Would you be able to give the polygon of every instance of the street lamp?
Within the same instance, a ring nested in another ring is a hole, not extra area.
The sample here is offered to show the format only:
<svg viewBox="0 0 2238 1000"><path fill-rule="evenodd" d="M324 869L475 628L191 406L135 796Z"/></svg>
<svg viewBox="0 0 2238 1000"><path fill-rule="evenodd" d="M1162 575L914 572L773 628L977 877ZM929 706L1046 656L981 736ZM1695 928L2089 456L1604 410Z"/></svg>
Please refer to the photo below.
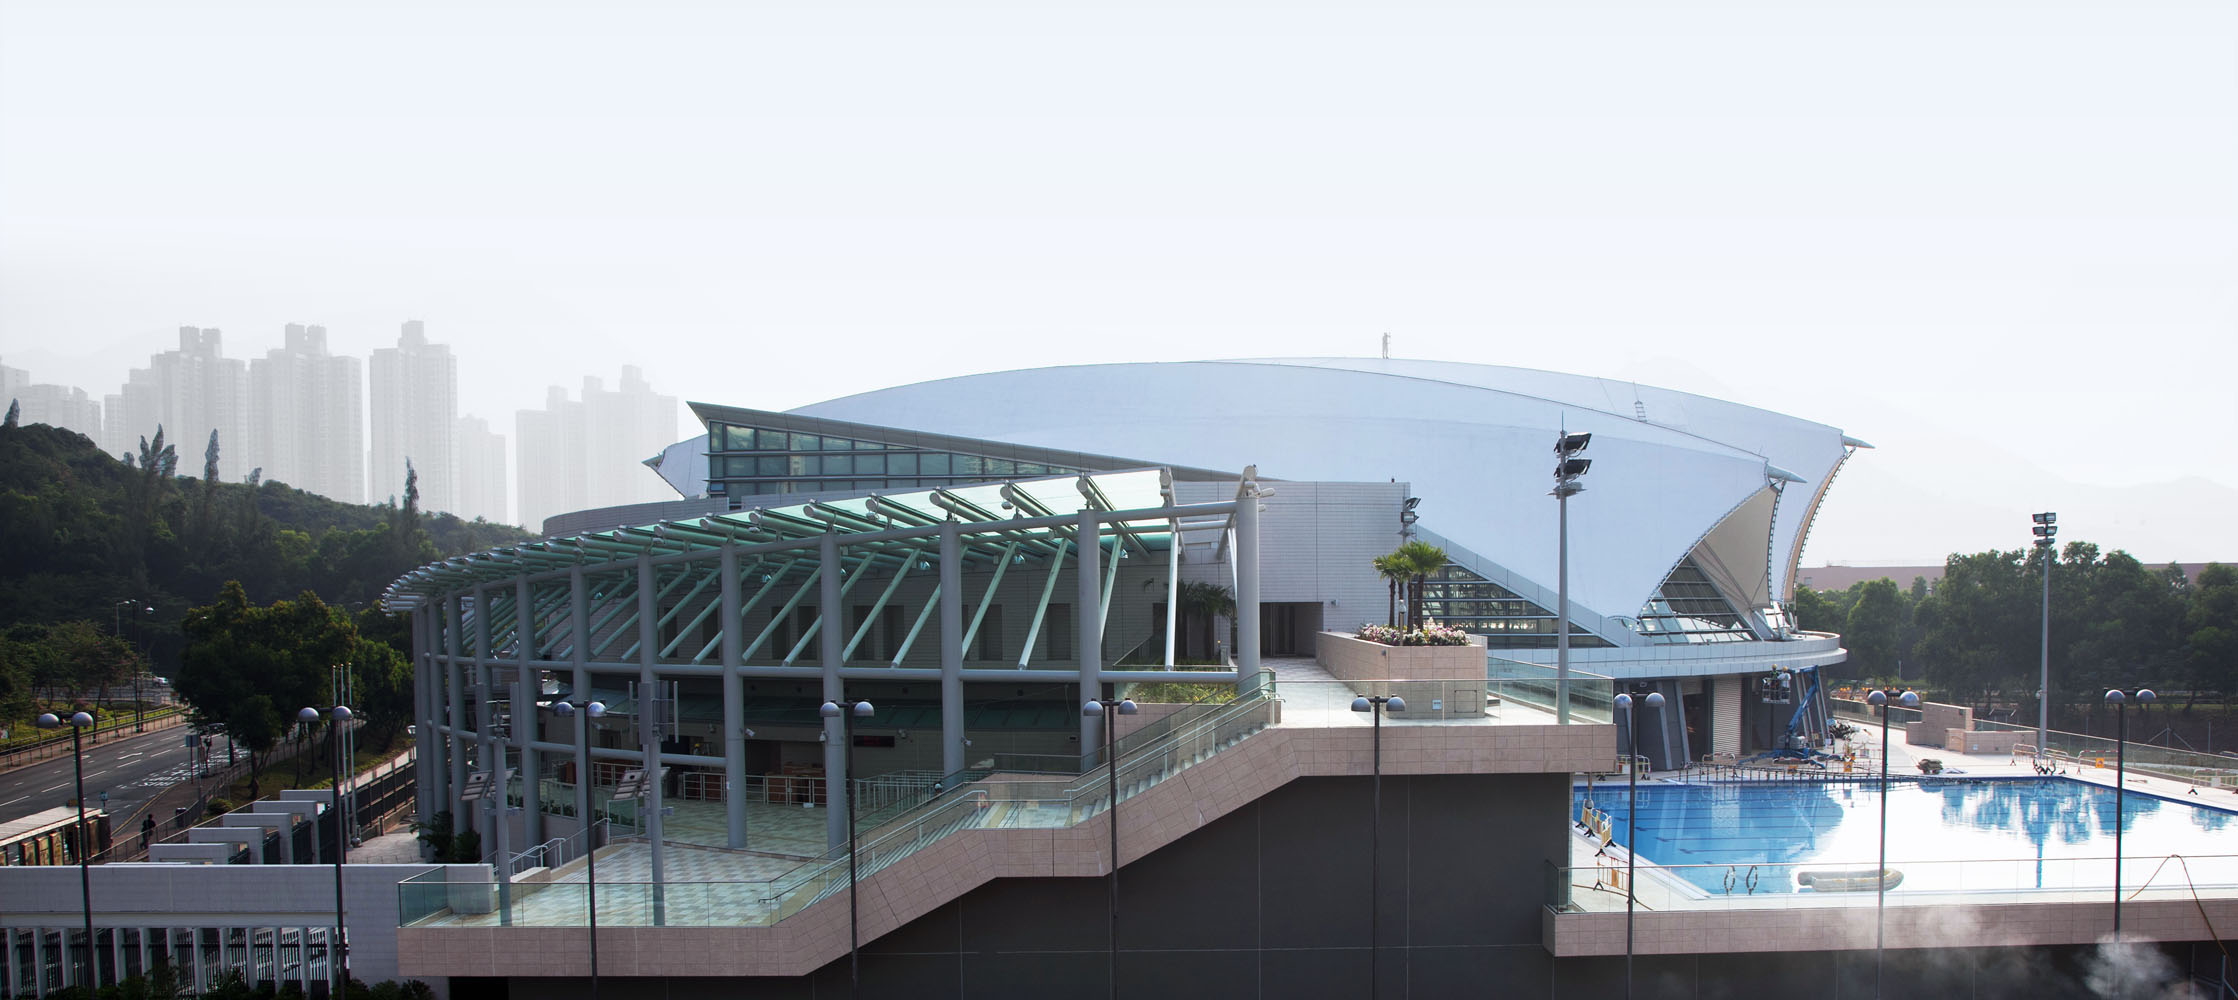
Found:
<svg viewBox="0 0 2238 1000"><path fill-rule="evenodd" d="M2048 734L2048 714L2049 694L2048 671L2049 645L2049 582L2052 564L2056 559L2055 539L2057 532L2057 516L2054 511L2033 514L2034 545L2042 552L2043 565L2039 706L2039 721L2036 755L2040 763L2044 755Z"/></svg>
<svg viewBox="0 0 2238 1000"><path fill-rule="evenodd" d="M1370 905L1368 909L1369 919L1371 998L1378 995L1379 926L1380 798L1380 722L1384 711L1405 712L1406 708L1403 698L1396 696L1360 696L1351 703L1351 711L1371 714L1372 777L1371 796Z"/></svg>
<svg viewBox="0 0 2238 1000"><path fill-rule="evenodd" d="M1588 448L1592 434L1571 432L1559 431L1554 450L1558 458L1554 473L1555 486L1551 494L1558 499L1558 583L1556 709L1558 725L1569 722L1569 612L1567 578L1567 499L1585 490L1579 480L1590 468L1592 460L1575 457Z"/></svg>
<svg viewBox="0 0 2238 1000"><path fill-rule="evenodd" d="M1637 802L1637 780L1639 765L1637 721L1633 712L1634 700L1630 693L1616 695L1614 705L1624 715L1629 743L1629 754L1626 764L1629 779L1627 804L1626 939L1626 954L1625 997L1632 996L1633 973L1635 888L1637 849L1636 828ZM1642 701L1649 710L1659 712L1666 702L1660 692L1648 692Z"/></svg>
<svg viewBox="0 0 2238 1000"><path fill-rule="evenodd" d="M2115 846L2114 873L2114 911L2113 930L2116 943L2121 943L2121 871L2123 842L2122 838L2125 788L2126 703L2132 699L2142 706L2156 701L2156 694L2150 688L2140 688L2131 696L2118 689L2109 690L2105 696L2106 701L2114 705L2117 711L2117 760L2116 807L2114 820Z"/></svg>
<svg viewBox="0 0 2238 1000"><path fill-rule="evenodd" d="M842 783L845 797L848 823L848 893L850 924L850 974L851 996L860 997L859 962L859 908L857 886L855 770L852 755L854 740L852 730L855 719L872 717L875 708L869 701L852 701L844 709L840 703L828 701L820 706L819 715L825 719L841 719L844 741Z"/></svg>
<svg viewBox="0 0 2238 1000"><path fill-rule="evenodd" d="M43 713L36 718L36 726L46 729L56 729L66 723L71 727L73 756L76 780L78 823L77 830L78 861L81 872L81 890L87 958L86 983L89 991L98 990L98 954L91 917L89 868L92 836L87 824L84 792L81 734L95 725L91 714L81 711L71 714L66 721L53 713Z"/></svg>
<svg viewBox="0 0 2238 1000"><path fill-rule="evenodd" d="M593 1000L599 995L599 978L597 940L596 887L597 813L592 797L594 787L591 781L588 741L589 720L602 717L607 710L603 702L592 700L581 704L581 712L577 713L578 703L562 700L551 702L551 709L562 718L573 717L575 724L576 777L582 792L581 822L586 846L587 901L591 989Z"/></svg>
<svg viewBox="0 0 2238 1000"><path fill-rule="evenodd" d="M1117 722L1112 716L1137 714L1138 708L1131 699L1098 699L1085 701L1082 711L1084 717L1101 719L1105 746L1108 797L1107 814L1110 834L1109 907L1109 943L1108 978L1109 996L1117 1000L1117 939L1119 904L1118 868L1119 863L1117 815L1118 789L1116 778L1115 732Z"/></svg>
<svg viewBox="0 0 2238 1000"><path fill-rule="evenodd" d="M1880 808L1879 863L1875 871L1876 887L1876 944L1875 997L1881 996L1883 974L1886 878L1886 860L1889 760L1889 732L1888 707L1890 692L1876 689L1867 696L1868 704L1881 710L1881 771L1879 781ZM1900 706L1909 709L1916 709L1920 702L1918 694L1905 690L1895 698Z"/></svg>
<svg viewBox="0 0 2238 1000"><path fill-rule="evenodd" d="M300 709L296 718L302 724L315 724L323 714L331 717L330 740L333 746L333 795L331 808L336 836L333 868L335 887L335 927L330 959L333 997L345 996L347 977L347 950L343 879L349 838L345 823L342 802L344 771L341 731L352 718L352 711L346 706L337 705L326 712L310 707Z"/></svg>

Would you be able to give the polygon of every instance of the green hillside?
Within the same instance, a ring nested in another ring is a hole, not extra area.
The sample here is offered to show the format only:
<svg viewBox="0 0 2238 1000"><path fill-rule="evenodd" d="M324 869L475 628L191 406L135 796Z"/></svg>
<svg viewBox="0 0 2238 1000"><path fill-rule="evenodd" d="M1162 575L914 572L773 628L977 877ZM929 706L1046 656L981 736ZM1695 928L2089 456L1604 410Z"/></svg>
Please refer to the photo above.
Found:
<svg viewBox="0 0 2238 1000"><path fill-rule="evenodd" d="M275 482L227 483L176 475L183 463L193 472L209 468L206 441L174 446L159 433L125 461L102 452L84 435L43 425L0 426L0 627L15 632L80 620L107 634L117 628L120 601L154 605L154 613L123 608L122 639L153 654L157 674L177 663L180 647L179 622L190 606L213 604L227 580L239 580L250 603L261 605L311 590L331 605L362 612L399 575L419 565L464 552L519 542L533 537L514 527L416 511L416 491L401 504L360 505L337 502Z"/></svg>

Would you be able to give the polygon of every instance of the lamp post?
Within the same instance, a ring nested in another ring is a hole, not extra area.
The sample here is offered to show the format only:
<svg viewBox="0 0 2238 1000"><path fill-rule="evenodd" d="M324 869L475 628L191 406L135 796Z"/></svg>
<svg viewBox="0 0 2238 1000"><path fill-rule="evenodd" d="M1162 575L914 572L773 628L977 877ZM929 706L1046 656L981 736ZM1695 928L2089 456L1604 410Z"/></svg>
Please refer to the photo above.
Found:
<svg viewBox="0 0 2238 1000"><path fill-rule="evenodd" d="M115 602L113 606L115 617L114 635L122 642L121 621L124 607L138 605L138 610L146 614L153 614L155 609L151 605L143 604L141 599L135 598ZM144 732L144 709L141 703L141 679L144 672L142 665L136 664L134 673L135 701L135 733Z"/></svg>
<svg viewBox="0 0 2238 1000"><path fill-rule="evenodd" d="M342 730L352 718L352 710L339 704L326 712L310 707L299 709L297 720L305 724L316 723L323 714L331 718L330 740L333 746L333 796L331 810L333 814L336 839L333 868L335 888L335 922L332 953L329 957L332 977L332 996L338 998L345 995L347 978L347 951L343 874L349 840L342 803L344 772Z"/></svg>
<svg viewBox="0 0 2238 1000"><path fill-rule="evenodd" d="M1402 712L1407 709L1403 698L1396 696L1364 696L1353 699L1351 711L1371 714L1372 775L1371 788L1369 943L1371 999L1378 995L1379 934L1380 796L1380 723L1384 710Z"/></svg>
<svg viewBox="0 0 2238 1000"><path fill-rule="evenodd" d="M1889 735L1888 705L1891 695L1886 690L1876 690L1867 695L1868 704L1880 709L1882 731L1879 786L1879 862L1875 872L1876 886L1876 945L1875 998L1882 996L1884 956L1887 822L1889 766ZM1915 692L1905 691L1895 697L1903 708L1917 708L1920 700Z"/></svg>
<svg viewBox="0 0 2238 1000"><path fill-rule="evenodd" d="M1569 723L1569 613L1567 579L1567 499L1585 490L1579 480L1590 468L1592 460L1575 457L1589 446L1591 433L1570 433L1565 430L1559 431L1554 450L1558 458L1554 474L1555 486L1551 494L1558 499L1558 580L1556 710L1558 724Z"/></svg>
<svg viewBox="0 0 2238 1000"><path fill-rule="evenodd" d="M848 893L850 928L850 974L851 996L860 997L859 960L859 906L857 888L855 780L852 752L854 741L852 731L855 719L872 717L875 708L869 701L852 701L844 708L838 703L827 701L819 709L822 719L842 719L844 772L842 782L846 802L848 833Z"/></svg>
<svg viewBox="0 0 2238 1000"><path fill-rule="evenodd" d="M1084 702L1082 716L1103 720L1108 795L1107 816L1110 835L1109 898L1109 930L1108 984L1110 997L1117 998L1117 937L1119 906L1118 868L1119 864L1117 821L1118 787L1116 781L1115 716L1138 714L1137 705L1130 699L1098 699Z"/></svg>
<svg viewBox="0 0 2238 1000"><path fill-rule="evenodd" d="M2116 943L2121 943L2121 874L2125 794L2126 703L2132 699L2142 706L2156 701L2156 694L2150 688L2140 688L2131 696L2118 689L2109 690L2105 696L2106 701L2114 705L2117 711L2117 759L2116 804L2114 823L2115 838L2113 931Z"/></svg>
<svg viewBox="0 0 2238 1000"><path fill-rule="evenodd" d="M581 713L577 713L578 703L561 700L550 703L554 712L563 718L573 718L577 782L583 790L582 800L585 806L580 815L586 846L587 911L588 918L591 994L594 1000L598 997L600 988L597 943L596 885L596 860L598 819L592 796L593 788L588 750L589 720L604 716L606 709L605 703L594 700L581 703Z"/></svg>
<svg viewBox="0 0 2238 1000"><path fill-rule="evenodd" d="M1626 764L1629 781L1627 802L1626 953L1625 996L1631 998L1633 981L1635 886L1637 852L1636 827L1637 801L1637 780L1639 765L1637 721L1633 711L1634 699L1630 693L1616 695L1614 705L1624 714L1629 745L1629 753ZM1666 701L1659 692L1648 692L1642 700L1650 711L1660 711Z"/></svg>
<svg viewBox="0 0 2238 1000"><path fill-rule="evenodd" d="M2056 512L2041 512L2033 515L2034 544L2041 551L2044 564L2043 571L2040 657L2039 722L2036 755L2040 764L2048 738L2048 714L2049 694L2048 671L2049 645L2049 582L2052 564L2056 559L2055 538L2057 533Z"/></svg>
<svg viewBox="0 0 2238 1000"><path fill-rule="evenodd" d="M87 825L84 791L81 734L94 726L94 717L80 710L64 720L53 713L44 713L37 717L36 726L53 730L67 723L71 729L77 798L78 823L76 840L79 865L81 872L81 891L86 947L86 982L89 992L98 989L98 954L91 917L89 864L92 844L91 832Z"/></svg>

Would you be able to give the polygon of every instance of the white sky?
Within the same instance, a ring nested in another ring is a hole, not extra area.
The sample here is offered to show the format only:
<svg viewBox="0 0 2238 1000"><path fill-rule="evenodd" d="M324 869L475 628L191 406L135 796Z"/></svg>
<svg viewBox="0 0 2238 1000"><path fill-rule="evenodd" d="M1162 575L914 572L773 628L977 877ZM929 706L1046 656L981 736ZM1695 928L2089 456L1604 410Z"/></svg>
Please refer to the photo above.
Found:
<svg viewBox="0 0 2238 1000"><path fill-rule="evenodd" d="M2157 560L2238 559L2238 9L2222 0L1609 2L645 3L0 2L0 359L101 395L188 324L222 326L231 356L261 355L289 321L326 324L336 350L362 356L414 317L462 356L463 408L510 432L514 410L631 362L676 396L775 409L918 378L1048 363L1372 352L1388 330L1400 355L1572 370L1699 391L1831 423L1878 445L1841 474L1804 562L1909 563L2024 541L2029 510L2060 509L2066 533Z"/></svg>

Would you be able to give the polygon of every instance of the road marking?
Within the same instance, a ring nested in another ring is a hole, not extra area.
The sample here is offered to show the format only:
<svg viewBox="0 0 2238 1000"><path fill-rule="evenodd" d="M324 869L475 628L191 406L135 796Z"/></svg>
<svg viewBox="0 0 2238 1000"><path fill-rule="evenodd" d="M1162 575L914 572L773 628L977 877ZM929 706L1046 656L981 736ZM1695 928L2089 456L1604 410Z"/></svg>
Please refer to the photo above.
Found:
<svg viewBox="0 0 2238 1000"><path fill-rule="evenodd" d="M24 801L30 798L29 794L12 799L0 802L0 806L5 806Z"/></svg>

